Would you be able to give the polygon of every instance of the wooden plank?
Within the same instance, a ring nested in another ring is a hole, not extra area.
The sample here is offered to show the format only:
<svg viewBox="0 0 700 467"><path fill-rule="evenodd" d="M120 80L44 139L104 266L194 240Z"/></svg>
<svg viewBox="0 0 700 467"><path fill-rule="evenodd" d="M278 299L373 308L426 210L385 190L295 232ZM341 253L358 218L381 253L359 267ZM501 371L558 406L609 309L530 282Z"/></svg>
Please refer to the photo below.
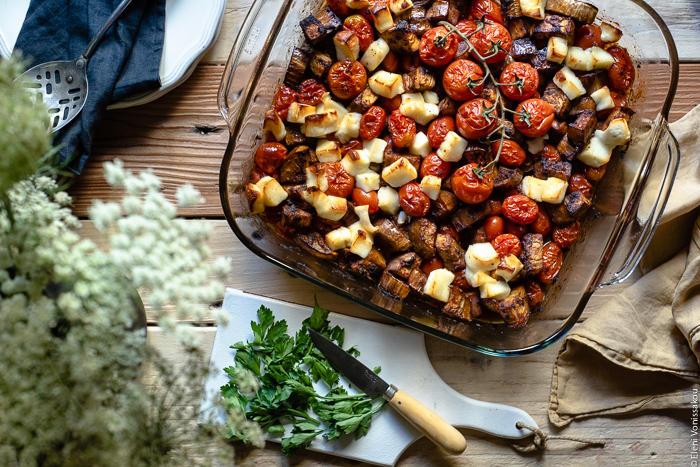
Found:
<svg viewBox="0 0 700 467"><path fill-rule="evenodd" d="M217 109L216 97L223 67L215 66L200 66L184 84L159 100L139 107L109 111L97 132L92 155L83 173L76 181L70 192L74 197L74 212L79 216L86 216L88 208L94 198L111 199L111 191L102 177L102 164L117 157L123 160L126 167L136 172L151 168L163 180L166 194L172 199L177 186L187 182L196 186L206 199L206 204L196 209L183 211L183 217L222 217L218 189L219 166L228 142L228 133L224 122ZM679 87L670 115L671 121L675 121L700 102L700 92L696 85L700 75L700 63L682 64L679 82ZM659 92L651 82L647 87L651 92Z"/></svg>

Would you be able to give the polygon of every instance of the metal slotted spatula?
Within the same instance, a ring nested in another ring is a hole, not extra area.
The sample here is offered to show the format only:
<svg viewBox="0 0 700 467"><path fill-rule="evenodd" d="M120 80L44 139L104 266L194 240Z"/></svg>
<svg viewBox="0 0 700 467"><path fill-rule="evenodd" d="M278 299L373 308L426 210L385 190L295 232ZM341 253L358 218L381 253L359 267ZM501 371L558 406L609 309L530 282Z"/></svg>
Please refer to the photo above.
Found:
<svg viewBox="0 0 700 467"><path fill-rule="evenodd" d="M75 60L46 62L33 67L22 75L28 79L28 87L38 91L49 110L51 130L55 132L66 125L78 115L84 106L88 95L87 64L104 35L133 0L123 0L110 16L105 24L94 37L83 54Z"/></svg>

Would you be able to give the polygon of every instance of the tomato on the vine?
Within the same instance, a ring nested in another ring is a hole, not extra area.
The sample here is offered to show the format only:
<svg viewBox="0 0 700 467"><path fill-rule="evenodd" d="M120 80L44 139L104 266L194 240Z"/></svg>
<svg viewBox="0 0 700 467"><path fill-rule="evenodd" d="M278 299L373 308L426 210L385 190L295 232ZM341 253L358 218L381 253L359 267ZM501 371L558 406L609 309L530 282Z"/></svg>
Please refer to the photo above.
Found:
<svg viewBox="0 0 700 467"><path fill-rule="evenodd" d="M367 141L379 137L383 130L386 124L386 112L381 107L375 106L371 106L362 116L360 122L359 136L363 141Z"/></svg>
<svg viewBox="0 0 700 467"><path fill-rule="evenodd" d="M521 101L532 97L537 90L539 85L539 74L531 65L523 62L513 62L505 67L501 73L499 83L513 83L508 85L501 85L500 88L504 95L511 100Z"/></svg>
<svg viewBox="0 0 700 467"><path fill-rule="evenodd" d="M518 143L512 140L504 139L502 142L502 146L498 162L505 165L516 167L522 165L526 158L526 154L525 152ZM497 141L492 144L491 149L494 156L498 153L499 148L501 145L501 141Z"/></svg>
<svg viewBox="0 0 700 467"><path fill-rule="evenodd" d="M337 97L344 100L351 99L355 97L364 90L367 84L367 77L365 67L357 61L345 60L334 62L328 72L328 81L331 92Z"/></svg>
<svg viewBox="0 0 700 467"><path fill-rule="evenodd" d="M379 210L378 199L378 193L375 191L366 192L361 189L356 187L352 192L352 200L355 205L360 206L367 205L369 214L374 214Z"/></svg>
<svg viewBox="0 0 700 467"><path fill-rule="evenodd" d="M508 54L512 47L512 39L510 34L506 28L501 24L469 20L460 20L456 26L465 36L468 36L469 41L475 50L471 53L476 57L481 56L487 64L496 63L504 59Z"/></svg>
<svg viewBox="0 0 700 467"><path fill-rule="evenodd" d="M444 180L449 174L452 167L452 163L442 159L434 152L432 152L422 160L420 171L420 175L423 177L430 175L436 176Z"/></svg>
<svg viewBox="0 0 700 467"><path fill-rule="evenodd" d="M389 118L389 130L393 144L397 147L402 148L408 147L412 144L416 134L416 124L414 120L402 114L399 110L394 110Z"/></svg>
<svg viewBox="0 0 700 467"><path fill-rule="evenodd" d="M343 27L354 32L360 40L360 50L365 51L374 40L374 30L370 23L361 14L356 14L347 17L343 22Z"/></svg>
<svg viewBox="0 0 700 467"><path fill-rule="evenodd" d="M539 209L536 203L525 195L511 195L504 199L502 208L504 216L512 222L523 225L529 224L533 222L537 219Z"/></svg>
<svg viewBox="0 0 700 467"><path fill-rule="evenodd" d="M466 101L474 98L480 94L484 87L484 74L482 68L471 60L462 59L458 59L449 64L444 72L442 81L444 90L449 97L457 101Z"/></svg>
<svg viewBox="0 0 700 467"><path fill-rule="evenodd" d="M504 24L504 18L500 8L497 4L490 0L472 0L469 10L469 14L475 19L480 19L484 18L485 20L501 24Z"/></svg>
<svg viewBox="0 0 700 467"><path fill-rule="evenodd" d="M427 136L430 146L435 149L439 148L448 132L456 130L456 124L454 118L450 116L441 116L432 121L429 126L427 133Z"/></svg>
<svg viewBox="0 0 700 467"><path fill-rule="evenodd" d="M491 173L484 173L482 169L475 163L470 163L461 167L454 172L451 183L454 194L462 201L469 204L477 204L483 202L489 197L493 190L493 179ZM474 170L482 172L480 178Z"/></svg>
<svg viewBox="0 0 700 467"><path fill-rule="evenodd" d="M547 102L541 99L529 99L522 102L517 106L513 121L515 128L524 135L531 138L542 136L548 132L551 127L554 120L555 112L553 106Z"/></svg>
<svg viewBox="0 0 700 467"><path fill-rule="evenodd" d="M427 214L430 208L430 199L427 194L422 191L419 184L415 182L409 182L400 187L398 194L400 206L407 214L413 217L422 217Z"/></svg>
<svg viewBox="0 0 700 467"><path fill-rule="evenodd" d="M496 105L483 98L476 98L462 104L458 109L456 121L458 130L466 139L479 139L487 137L497 126L499 119Z"/></svg>
<svg viewBox="0 0 700 467"><path fill-rule="evenodd" d="M436 67L444 66L452 60L457 52L458 44L458 39L456 35L452 34L443 26L438 26L427 31L421 38L419 49L419 54L422 61L428 65Z"/></svg>

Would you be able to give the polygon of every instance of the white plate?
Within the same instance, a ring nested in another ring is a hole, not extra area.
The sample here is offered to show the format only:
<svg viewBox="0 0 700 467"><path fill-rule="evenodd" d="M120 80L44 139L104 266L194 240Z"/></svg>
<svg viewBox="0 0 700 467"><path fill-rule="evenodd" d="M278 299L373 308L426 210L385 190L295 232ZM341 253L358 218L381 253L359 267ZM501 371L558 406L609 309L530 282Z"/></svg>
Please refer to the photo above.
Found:
<svg viewBox="0 0 700 467"><path fill-rule="evenodd" d="M163 54L160 66L161 87L154 91L132 97L110 106L109 108L124 108L148 103L163 95L187 79L194 70L197 64L214 42L220 29L226 6L226 0L167 0ZM0 0L0 55L7 58L13 49L29 6L30 0Z"/></svg>

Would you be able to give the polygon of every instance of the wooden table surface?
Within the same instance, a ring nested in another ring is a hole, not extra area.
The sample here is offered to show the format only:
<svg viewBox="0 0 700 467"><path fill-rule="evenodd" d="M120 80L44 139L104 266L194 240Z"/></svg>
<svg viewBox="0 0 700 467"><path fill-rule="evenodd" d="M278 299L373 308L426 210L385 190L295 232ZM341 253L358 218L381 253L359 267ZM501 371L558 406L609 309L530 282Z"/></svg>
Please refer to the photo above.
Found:
<svg viewBox="0 0 700 467"><path fill-rule="evenodd" d="M192 183L204 194L206 205L182 213L184 217L205 219L215 229L210 244L214 257L222 255L233 258L234 270L226 282L227 286L301 304L312 305L315 294L321 305L334 311L373 320L382 319L367 310L286 273L252 254L237 240L224 219L218 196L219 167L228 139L227 128L217 109L216 96L224 65L239 28L252 0L229 0L222 29L217 41L186 82L155 102L138 107L108 112L97 134L92 156L83 174L70 190L74 198L74 212L84 218L93 199L109 199L110 192L101 175L102 162L120 157L129 169L138 172L150 167L163 180L166 194L173 199L176 187L186 182ZM553 433L605 439L607 446L581 449L571 442L553 442L547 452L520 454L511 448L508 441L464 429L469 448L462 456L450 456L423 438L410 447L399 460L399 466L589 465L689 465L691 452L690 410L663 411L633 416L596 418L574 423L561 431L550 425L547 415L552 369L560 344L528 356L504 359L486 356L427 335L426 343L431 361L441 377L456 390L472 398L518 406L531 414L540 427ZM697 0L655 0L650 2L666 20L676 40L681 60L679 87L670 117L673 122L700 102L700 30L697 26L700 4ZM268 443L265 449L236 448L236 461L243 465L274 466L360 465L356 462L324 454L305 451L285 459L276 443ZM178 351L151 321L149 336L152 343L175 362L178 357ZM620 291L624 285L604 288L592 297L583 319L602 307L606 301ZM205 349L210 351L216 328L211 326L199 328ZM99 239L89 221L84 221L83 235Z"/></svg>

